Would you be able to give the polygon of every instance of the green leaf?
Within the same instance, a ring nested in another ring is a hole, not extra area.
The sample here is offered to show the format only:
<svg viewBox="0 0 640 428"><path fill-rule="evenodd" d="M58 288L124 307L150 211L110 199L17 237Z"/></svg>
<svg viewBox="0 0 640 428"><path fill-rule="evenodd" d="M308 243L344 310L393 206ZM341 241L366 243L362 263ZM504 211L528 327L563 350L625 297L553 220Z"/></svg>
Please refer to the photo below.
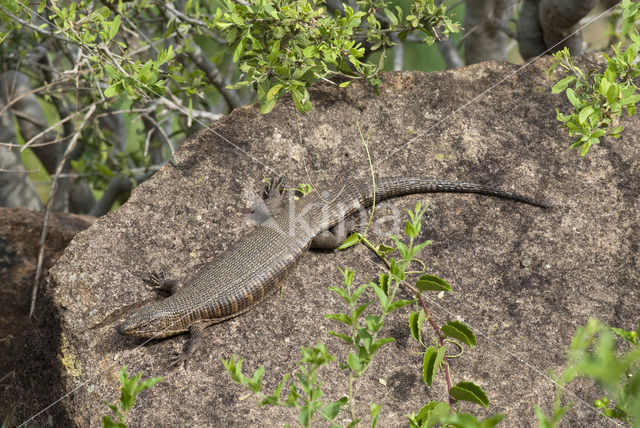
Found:
<svg viewBox="0 0 640 428"><path fill-rule="evenodd" d="M373 338L369 332L366 328L360 328L356 328L358 333L354 340L359 347L360 351L364 350L368 353L370 353L371 345L373 341ZM363 357L363 355L361 354L358 356Z"/></svg>
<svg viewBox="0 0 640 428"><path fill-rule="evenodd" d="M111 21L109 35L109 40L111 40L116 36L120 26L121 20L121 16L117 14L112 22Z"/></svg>
<svg viewBox="0 0 640 428"><path fill-rule="evenodd" d="M244 51L246 43L247 38L246 37L242 37L235 50L234 51L233 58L233 62L238 62Z"/></svg>
<svg viewBox="0 0 640 428"><path fill-rule="evenodd" d="M174 57L173 45L169 45L168 49L166 50L161 50L159 54L157 59L158 65L162 65L170 60Z"/></svg>
<svg viewBox="0 0 640 428"><path fill-rule="evenodd" d="M311 421L312 419L312 415L309 408L310 406L308 403L307 405L300 408L297 419L301 426L306 427L310 426Z"/></svg>
<svg viewBox="0 0 640 428"><path fill-rule="evenodd" d="M379 339L374 342L370 347L370 351L372 355L381 347L388 343L394 342L396 340L392 337L387 337L385 338Z"/></svg>
<svg viewBox="0 0 640 428"><path fill-rule="evenodd" d="M276 40L273 45L271 50L267 58L268 62L271 63L275 63L280 53L280 40Z"/></svg>
<svg viewBox="0 0 640 428"><path fill-rule="evenodd" d="M630 96L626 96L621 99L620 98L620 103L624 104L625 105L635 104L639 102L640 100L640 95L628 95Z"/></svg>
<svg viewBox="0 0 640 428"><path fill-rule="evenodd" d="M344 250L360 243L362 235L359 233L354 233L350 235L345 239L345 240L338 248L338 250Z"/></svg>
<svg viewBox="0 0 640 428"><path fill-rule="evenodd" d="M611 330L617 335L626 341L631 342L629 343L634 343L634 339L636 335L634 331L628 331L621 328L613 327L611 327Z"/></svg>
<svg viewBox="0 0 640 428"><path fill-rule="evenodd" d="M327 314L323 315L323 318L328 319L334 320L345 324L348 326L352 326L352 322L350 318L345 314L339 313L335 313L337 314Z"/></svg>
<svg viewBox="0 0 640 428"><path fill-rule="evenodd" d="M386 310L388 302L388 297L384 290L376 284L372 282L370 284L379 300L381 307Z"/></svg>
<svg viewBox="0 0 640 428"><path fill-rule="evenodd" d="M394 258L391 258L390 261L391 266L389 270L392 276L396 278L401 281L405 279L405 263L401 261L397 262ZM398 245L398 248L402 254L403 245ZM406 258L406 251L402 258ZM406 247L403 248L406 250Z"/></svg>
<svg viewBox="0 0 640 428"><path fill-rule="evenodd" d="M593 107L589 105L587 105L580 111L578 116L578 120L580 124L584 124L589 116L595 111Z"/></svg>
<svg viewBox="0 0 640 428"><path fill-rule="evenodd" d="M409 222L407 222L409 221L405 222L405 226L404 233L410 238L414 238L414 240L417 236L417 231L415 226Z"/></svg>
<svg viewBox="0 0 640 428"><path fill-rule="evenodd" d="M620 93L620 89L616 83L610 85L605 95L609 104L611 104L617 101Z"/></svg>
<svg viewBox="0 0 640 428"><path fill-rule="evenodd" d="M259 112L262 114L266 114L270 112L275 106L277 102L276 98L271 100L266 100L262 101L259 108Z"/></svg>
<svg viewBox="0 0 640 428"><path fill-rule="evenodd" d="M617 138L619 137L621 132L624 130L624 126L619 126L610 131L610 135L615 138Z"/></svg>
<svg viewBox="0 0 640 428"><path fill-rule="evenodd" d="M398 25L398 19L393 12L386 8L384 8L384 12L386 16L389 20L393 27Z"/></svg>
<svg viewBox="0 0 640 428"><path fill-rule="evenodd" d="M536 418L538 421L538 427L541 428L552 428L553 426L552 422L549 420L542 410L537 404L535 407L535 414Z"/></svg>
<svg viewBox="0 0 640 428"><path fill-rule="evenodd" d="M506 416L505 414L497 414L490 416L483 420L482 421L480 425L480 428L492 428L498 425Z"/></svg>
<svg viewBox="0 0 640 428"><path fill-rule="evenodd" d="M117 94L118 92L117 90L120 85L120 82L116 82L118 83L113 84L106 89L105 88L104 95L107 97L111 97Z"/></svg>
<svg viewBox="0 0 640 428"><path fill-rule="evenodd" d="M348 397L343 397L338 400L328 404L320 411L323 416L329 420L333 420L337 415L342 407L348 403Z"/></svg>
<svg viewBox="0 0 640 428"><path fill-rule="evenodd" d="M463 413L453 413L455 414L448 415L442 418L440 421L448 426L453 426L459 428L480 428L480 423L474 415Z"/></svg>
<svg viewBox="0 0 640 428"><path fill-rule="evenodd" d="M488 407L490 403L488 398L486 394L483 389L472 382L466 382L462 381L464 382L460 382L451 388L449 392L452 397L457 401L466 401L471 402L482 405L484 408Z"/></svg>
<svg viewBox="0 0 640 428"><path fill-rule="evenodd" d="M270 101L277 98L278 93L283 86L282 84L276 84L270 88L266 95L266 101Z"/></svg>
<svg viewBox="0 0 640 428"><path fill-rule="evenodd" d="M348 355L347 360L347 366L353 371L358 372L363 369L363 365L361 359L356 355L354 353L350 352Z"/></svg>
<svg viewBox="0 0 640 428"><path fill-rule="evenodd" d="M317 45L309 45L311 46L307 46L303 51L303 54L305 58L312 58L316 56L318 52L318 48Z"/></svg>
<svg viewBox="0 0 640 428"><path fill-rule="evenodd" d="M423 380L427 385L431 385L433 381L436 372L440 369L445 354L446 348L439 346L436 348L431 346L427 348L424 354L423 365Z"/></svg>
<svg viewBox="0 0 640 428"><path fill-rule="evenodd" d="M365 284L360 285L352 295L351 297L352 297L354 303L358 300L361 295L366 289L369 285L365 283Z"/></svg>
<svg viewBox="0 0 640 428"><path fill-rule="evenodd" d="M415 302L415 300L409 300L399 299L390 304L388 308L387 309L388 312L391 312L401 308L409 305Z"/></svg>
<svg viewBox="0 0 640 428"><path fill-rule="evenodd" d="M333 331L329 331L328 333L329 335L337 337L341 339L350 345L353 345L353 341L351 337L347 335L342 333L338 333Z"/></svg>
<svg viewBox="0 0 640 428"><path fill-rule="evenodd" d="M458 321L450 321L441 327L441 330L446 336L454 338L464 343L471 348L475 347L476 343L476 339L474 334L470 328L463 323Z"/></svg>
<svg viewBox="0 0 640 428"><path fill-rule="evenodd" d="M444 280L436 276L427 274L420 277L416 284L417 288L422 291L451 291L451 286Z"/></svg>
<svg viewBox="0 0 640 428"><path fill-rule="evenodd" d="M327 288L331 291L335 292L340 295L347 304L351 304L351 297L345 289L341 287L337 287L334 286Z"/></svg>
<svg viewBox="0 0 640 428"><path fill-rule="evenodd" d="M355 324L357 320L361 315L364 310L372 303L368 302L361 305L357 308L352 311L352 315L351 319L354 324Z"/></svg>
<svg viewBox="0 0 640 428"><path fill-rule="evenodd" d="M410 330L414 339L420 343L422 343L421 338L421 326L425 318L425 313L421 308L420 311L415 311L410 314L409 318L409 322Z"/></svg>
<svg viewBox="0 0 640 428"><path fill-rule="evenodd" d="M102 427L105 428L127 428L127 426L123 423L116 423L112 421L110 417L105 415L102 419Z"/></svg>
<svg viewBox="0 0 640 428"><path fill-rule="evenodd" d="M576 76L568 76L564 78L563 78L552 87L552 93L555 94L559 93L565 90L569 85L571 83L576 80Z"/></svg>
<svg viewBox="0 0 640 428"><path fill-rule="evenodd" d="M260 392L262 387L261 382L264 375L265 369L264 371L264 366L260 366L256 371L254 374L252 379L248 382L247 386L255 393L256 393Z"/></svg>
<svg viewBox="0 0 640 428"><path fill-rule="evenodd" d="M381 408L380 404L372 403L370 407L371 423L371 428L375 428L377 425L377 421Z"/></svg>
<svg viewBox="0 0 640 428"><path fill-rule="evenodd" d="M290 383L290 391L284 404L290 407L295 407L299 398L299 394L296 386L292 383L291 385Z"/></svg>
<svg viewBox="0 0 640 428"><path fill-rule="evenodd" d="M380 273L378 283L379 283L381 288L387 296L389 293L390 276L384 273Z"/></svg>
<svg viewBox="0 0 640 428"><path fill-rule="evenodd" d="M612 84L612 83L608 81L606 77L602 76L604 77L601 77L598 89L599 93L603 96L606 96L609 89Z"/></svg>
<svg viewBox="0 0 640 428"><path fill-rule="evenodd" d="M395 247L388 246L383 243L382 243L378 245L377 250L377 251L383 255L387 255L395 251Z"/></svg>
<svg viewBox="0 0 640 428"><path fill-rule="evenodd" d="M579 108L581 106L581 102L580 101L575 94L575 91L571 88L567 88L566 93L567 97L571 103L575 108Z"/></svg>
<svg viewBox="0 0 640 428"><path fill-rule="evenodd" d="M498 414L490 416L480 422L474 415L463 413L455 413L441 417L440 422L444 425L462 428L493 428L507 416L503 414Z"/></svg>
<svg viewBox="0 0 640 428"><path fill-rule="evenodd" d="M434 426L439 423L440 423L441 419L449 415L450 409L450 405L446 402L430 402L421 408L417 415L415 415L414 420L419 423L418 427L430 427Z"/></svg>

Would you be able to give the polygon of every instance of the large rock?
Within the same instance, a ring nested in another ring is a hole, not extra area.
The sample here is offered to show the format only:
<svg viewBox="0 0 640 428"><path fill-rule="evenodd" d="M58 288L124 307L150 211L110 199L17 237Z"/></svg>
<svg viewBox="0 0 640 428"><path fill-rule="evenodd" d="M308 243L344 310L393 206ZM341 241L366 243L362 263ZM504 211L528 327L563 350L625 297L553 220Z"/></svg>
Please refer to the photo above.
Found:
<svg viewBox="0 0 640 428"><path fill-rule="evenodd" d="M255 107L242 108L186 141L177 154L176 166L167 166L135 190L127 203L75 238L51 273L48 291L57 315L59 365L60 391L71 393L35 419L55 411L79 426L96 426L108 410L103 401L116 402L119 396L118 370L126 363L130 372L166 378L141 396L132 413L130 426L280 426L297 418L290 409L259 408L253 398L243 399L247 391L232 383L219 360L235 354L244 358L247 373L264 364L266 386L272 389L286 372L296 371L300 348L324 340L332 353L343 358L346 348L326 332L340 327L322 315L347 310L340 299L326 288L341 283L336 265L356 268L359 282L377 276L380 266L364 247L338 253L308 253L286 283L281 298L274 295L244 315L206 329L206 350L196 355L187 368L171 369L169 357L183 348L186 335L138 346L141 342L120 336L114 327L130 305L156 297L142 281L145 272L164 269L171 277L188 277L245 233L244 221L252 208L246 191L260 191L262 175L286 174L288 183L311 182L317 189L368 174L368 164L358 127L367 140L378 175L420 175L479 182L539 198L555 206L548 210L483 196L442 194L406 197L394 202L399 207L414 207L417 200L429 203L421 238L435 241L421 253L428 271L450 281L455 291L441 300L428 293L428 304L438 324L461 318L475 330L479 345L451 363L454 382L467 379L484 387L493 403L488 411L466 403L461 409L483 416L500 411L509 415L504 426L535 425L534 406L551 409L555 386L546 369L561 371L573 332L592 315L625 329L637 325L640 306L638 283L640 121L623 119L627 128L622 138L599 145L585 159L567 149L571 139L556 119L555 107L568 110L566 97L549 93L554 82L546 75L547 59L525 67L493 62L437 73L404 72L384 75L380 97L366 83L356 82L344 89L323 83L312 89L313 112L303 116L296 113L290 101L280 102L270 115L261 116ZM385 332L397 340L381 350L367 374L356 382L357 414L366 416L371 401L383 405L379 427L407 425L405 416L432 400L447 400L443 375L429 388L422 383L420 347L409 337L406 308L388 319ZM600 394L588 381L571 384L566 396L577 403L565 418L568 426L591 425L601 418L589 404ZM321 373L326 396L336 400L347 391L347 376L335 366ZM21 409L24 419L41 409ZM593 57L582 60L592 66L599 62ZM337 419L346 424L346 413Z"/></svg>
<svg viewBox="0 0 640 428"><path fill-rule="evenodd" d="M48 405L64 392L57 367L57 342L60 338L58 324L54 318L54 306L50 301L39 303L33 319L29 319L29 312L43 223L43 213L31 211L23 207L19 208L0 207L0 277L2 281L0 292L0 419L11 426L28 416L30 412ZM52 212L49 217L41 272L46 272L60 256L67 245L76 234L87 228L95 221L94 217L66 213ZM50 295L42 292L44 274L40 276L38 298L48 300ZM18 410L22 413L18 419L16 414Z"/></svg>

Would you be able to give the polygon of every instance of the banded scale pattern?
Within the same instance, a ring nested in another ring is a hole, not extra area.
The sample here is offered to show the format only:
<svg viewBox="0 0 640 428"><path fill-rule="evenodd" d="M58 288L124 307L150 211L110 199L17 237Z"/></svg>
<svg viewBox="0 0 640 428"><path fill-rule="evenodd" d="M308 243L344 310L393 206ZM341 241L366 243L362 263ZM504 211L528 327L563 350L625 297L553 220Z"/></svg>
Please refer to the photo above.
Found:
<svg viewBox="0 0 640 428"><path fill-rule="evenodd" d="M134 311L118 328L123 335L145 338L163 338L188 331L193 325L205 326L241 314L273 292L295 267L300 258L309 246L313 238L358 210L373 205L374 193L371 182L365 178L340 185L328 191L315 191L295 202L289 200L277 214L253 230L206 266L172 295ZM525 196L474 183L456 182L427 178L377 178L375 196L376 202L408 194L445 192L452 193L477 193L516 201L541 207L545 205Z"/></svg>

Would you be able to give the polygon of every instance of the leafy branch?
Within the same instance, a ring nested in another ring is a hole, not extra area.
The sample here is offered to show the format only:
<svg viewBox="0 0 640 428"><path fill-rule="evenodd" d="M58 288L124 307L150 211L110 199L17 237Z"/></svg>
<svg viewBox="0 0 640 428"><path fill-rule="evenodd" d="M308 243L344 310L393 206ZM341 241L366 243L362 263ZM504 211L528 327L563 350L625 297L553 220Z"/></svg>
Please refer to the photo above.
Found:
<svg viewBox="0 0 640 428"><path fill-rule="evenodd" d="M603 388L608 395L594 401L594 405L604 417L617 419L633 426L640 424L640 340L640 323L635 330L626 330L614 327L608 327L599 320L592 318L585 325L578 328L569 347L568 364L563 373L559 376L550 371L551 376L557 385L552 416L548 418L539 407L535 409L540 428L552 428L558 426L563 416L572 407L571 403L563 405L563 393L567 384L579 377L591 379ZM622 353L615 340L616 335L628 346L626 352Z"/></svg>
<svg viewBox="0 0 640 428"><path fill-rule="evenodd" d="M156 377L141 381L143 373L139 373L133 377L129 378L127 374L127 367L126 365L121 368L120 374L121 392L120 400L118 404L113 404L105 403L116 415L117 422L112 420L108 415L103 416L102 423L102 428L126 428L126 421L128 413L132 408L139 393L152 387L164 378Z"/></svg>
<svg viewBox="0 0 640 428"><path fill-rule="evenodd" d="M640 36L633 25L640 11L638 4L626 0L622 2L624 23L622 32L633 41L623 50L621 42L612 48L614 55L610 57L603 53L608 65L603 75L592 69L586 73L574 63L567 48L554 54L553 70L560 68L568 75L556 83L552 89L552 93L564 92L574 109L570 114L564 114L557 110L557 119L565 124L570 136L576 136L570 148L580 148L580 156L586 155L592 145L600 143L603 137L619 138L625 127L618 124L624 108L630 117L636 113L636 105L640 100L639 88L634 81L640 74L637 58L640 47Z"/></svg>
<svg viewBox="0 0 640 428"><path fill-rule="evenodd" d="M392 45L391 33L403 41L410 32L421 31L425 34L425 42L430 44L439 38L439 30L446 36L460 28L446 15L445 5L435 6L434 0L415 0L410 7L410 12L406 17L398 6L393 12L388 1L382 0L369 0L359 1L357 10L345 5L343 13L332 18L321 0L258 0L254 5L224 0L221 8L216 11L215 26L226 34L226 42L234 48L233 61L238 62L245 77L232 88L252 87L256 88L261 113L269 113L279 98L290 92L297 110L307 112L312 108L307 87L316 80L339 76L348 79L339 86L347 86L351 79L366 78L376 88L382 83L376 75L382 66L363 62L366 55L365 42L369 44L372 51ZM382 23L378 18L377 12L383 13L389 23Z"/></svg>

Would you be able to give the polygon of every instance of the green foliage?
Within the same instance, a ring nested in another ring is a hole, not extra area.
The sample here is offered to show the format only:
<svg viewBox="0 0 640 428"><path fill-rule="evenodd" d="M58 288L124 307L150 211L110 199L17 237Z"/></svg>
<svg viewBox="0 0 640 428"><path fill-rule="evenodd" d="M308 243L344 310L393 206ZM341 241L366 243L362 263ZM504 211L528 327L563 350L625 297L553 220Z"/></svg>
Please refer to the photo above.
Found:
<svg viewBox="0 0 640 428"><path fill-rule="evenodd" d="M553 86L552 93L565 92L574 109L570 114L564 114L557 110L557 119L565 124L570 136L576 136L570 148L580 148L580 156L586 155L592 145L600 143L603 137L619 138L625 127L617 124L625 108L629 116L635 115L636 105L640 100L640 95L634 79L640 75L640 70L636 61L640 47L640 36L632 25L637 17L640 9L637 3L632 3L623 0L624 14L623 34L628 34L632 41L624 50L619 43L612 48L614 53L612 57L603 54L608 64L603 75L592 69L586 73L574 64L567 48L554 54L554 69L559 67L569 74Z"/></svg>
<svg viewBox="0 0 640 428"><path fill-rule="evenodd" d="M147 379L141 382L142 372L130 378L127 376L127 367L126 365L121 368L120 374L121 392L120 402L116 405L104 402L116 415L117 422L113 421L109 415L103 416L102 423L102 428L126 428L126 418L128 413L134 405L137 395L141 392L152 387L164 378L158 377Z"/></svg>
<svg viewBox="0 0 640 428"><path fill-rule="evenodd" d="M585 325L578 328L571 343L568 353L568 364L561 376L551 375L558 385L554 402L553 416L547 417L539 407L535 409L540 428L550 428L558 426L562 417L570 408L572 404L562 405L562 392L567 384L578 377L591 379L604 389L607 395L595 401L594 406L599 409L604 417L621 420L633 426L640 426L640 344L637 339L640 334L640 323L635 331L608 327L598 320L592 318ZM626 352L619 348L616 342L616 335L626 343Z"/></svg>
<svg viewBox="0 0 640 428"><path fill-rule="evenodd" d="M435 6L434 0L415 0L410 7L410 13L406 17L398 6L393 11L388 0L364 0L358 2L358 11L345 4L343 13L330 16L322 0L258 0L254 5L224 0L222 7L216 11L215 26L225 33L227 43L234 48L233 61L240 63L240 69L245 75L245 79L230 87L237 88L251 86L256 89L261 113L267 113L272 110L278 99L289 92L299 112L307 112L312 108L308 88L315 81L341 75L347 79L366 78L376 88L382 83L376 76L382 64L371 64L364 61L365 52L364 41L370 43L372 51L392 45L391 34L396 32L402 41L412 31L422 31L425 35L425 41L430 44L438 39L438 30L447 36L459 29L446 14L445 5ZM383 12L391 26L386 29L376 16L376 12ZM339 85L346 86L351 80L347 80Z"/></svg>
<svg viewBox="0 0 640 428"><path fill-rule="evenodd" d="M635 29L635 24L640 16L640 5L637 1L633 2L630 0L623 0L620 5L623 11L622 16L623 20L621 28L621 34L624 36L628 35L631 31Z"/></svg>
<svg viewBox="0 0 640 428"><path fill-rule="evenodd" d="M452 413L450 405L445 402L431 402L422 407L418 413L409 417L410 424L410 428L427 428L437 426L450 426L462 428L491 428L496 426L507 416L503 414L498 414L492 415L483 420L479 420L474 416L470 414L460 412Z"/></svg>
<svg viewBox="0 0 640 428"><path fill-rule="evenodd" d="M435 6L434 0L414 0L397 4L388 0L366 0L350 3L343 13L329 12L319 0L265 0L255 3L224 1L204 2L196 0L175 3L154 1L58 2L2 0L0 4L0 59L31 78L35 94L47 112L46 123L52 130L44 137L62 143L70 141L74 132L82 132L78 149L73 155L73 177L89 183L97 198L111 184L127 177L139 182L164 163L178 143L195 130L194 119L201 125L216 119L225 109L238 107L257 94L262 113L271 110L279 98L290 92L297 108L303 112L311 108L308 86L319 79L333 79L343 87L356 78L367 78L375 87L380 84L377 74L385 58L384 49L412 33L420 33L427 44L458 30L444 6ZM48 51L35 70L30 64L43 46ZM87 111L92 112L85 122L79 122ZM369 52L378 51L366 58L365 45ZM77 129L78 123L85 123L82 130ZM423 51L417 57L426 58Z"/></svg>
<svg viewBox="0 0 640 428"><path fill-rule="evenodd" d="M299 366L300 372L294 377L289 374L285 374L282 380L270 395L265 395L261 392L264 370L262 366L249 378L242 373L242 359L236 360L234 355L228 360L222 360L223 364L231 376L233 381L246 387L261 398L259 406L272 405L296 408L298 412L297 422L304 427L311 426L313 418L317 414L327 421L334 421L341 408L348 402L346 397L325 404L323 400L322 384L318 379L318 372L320 368L332 362L335 358L329 354L324 344L320 342L313 348L301 348L302 357ZM289 392L284 400L282 396L282 392L289 379L294 379L289 385Z"/></svg>
<svg viewBox="0 0 640 428"><path fill-rule="evenodd" d="M233 381L246 387L260 398L260 406L273 405L298 408L298 423L302 426L311 426L314 416L323 418L333 427L338 426L334 420L343 408L348 407L350 414L350 427L356 425L360 420L354 405L354 382L363 376L370 366L377 352L395 339L391 337L381 337L386 318L393 312L420 301L421 309L409 314L409 328L414 339L424 348L423 359L423 377L425 384L431 385L439 372L445 371L448 385L448 402L431 402L423 407L417 414L408 416L411 427L429 427L441 423L447 423L455 426L492 427L502 420L503 415L496 415L479 422L474 416L462 413L452 412L451 405L462 400L487 407L490 401L482 388L471 382L463 381L451 386L446 341L458 341L472 348L476 343L474 334L466 325L458 321L450 321L439 329L429 315L420 294L423 289L447 292L452 289L445 281L432 275L423 275L418 282L421 286L412 287L404 281L407 266L414 260L419 251L431 242L415 243L421 228L421 221L425 211L418 202L414 211L408 211L409 219L403 228L409 243L404 243L399 237L393 236L397 248L386 247L384 251L378 253L389 266L389 272L381 273L376 282L371 281L355 286L355 271L348 269L339 269L342 275L342 285L328 288L340 297L348 309L343 313L326 314L324 318L337 322L342 328L328 333L344 343L347 349L346 354L339 362L339 367L348 374L348 392L339 400L327 403L323 398L322 385L318 378L318 372L321 367L329 364L334 360L320 340L315 348L302 348L302 357L297 375L286 374L270 396L261 392L264 370L261 366L251 378L242 374L242 360L235 357L223 362ZM438 346L424 345L422 327L426 320L433 327L438 337ZM400 286L405 286L417 296L414 300L395 299ZM372 428L376 426L381 406L373 402L369 407ZM401 256L398 260L386 258L390 250L397 250ZM366 296L374 294L376 301L362 301ZM289 394L284 399L282 393L288 383ZM354 242L369 242L360 236L356 236ZM376 252L376 247L368 246Z"/></svg>

